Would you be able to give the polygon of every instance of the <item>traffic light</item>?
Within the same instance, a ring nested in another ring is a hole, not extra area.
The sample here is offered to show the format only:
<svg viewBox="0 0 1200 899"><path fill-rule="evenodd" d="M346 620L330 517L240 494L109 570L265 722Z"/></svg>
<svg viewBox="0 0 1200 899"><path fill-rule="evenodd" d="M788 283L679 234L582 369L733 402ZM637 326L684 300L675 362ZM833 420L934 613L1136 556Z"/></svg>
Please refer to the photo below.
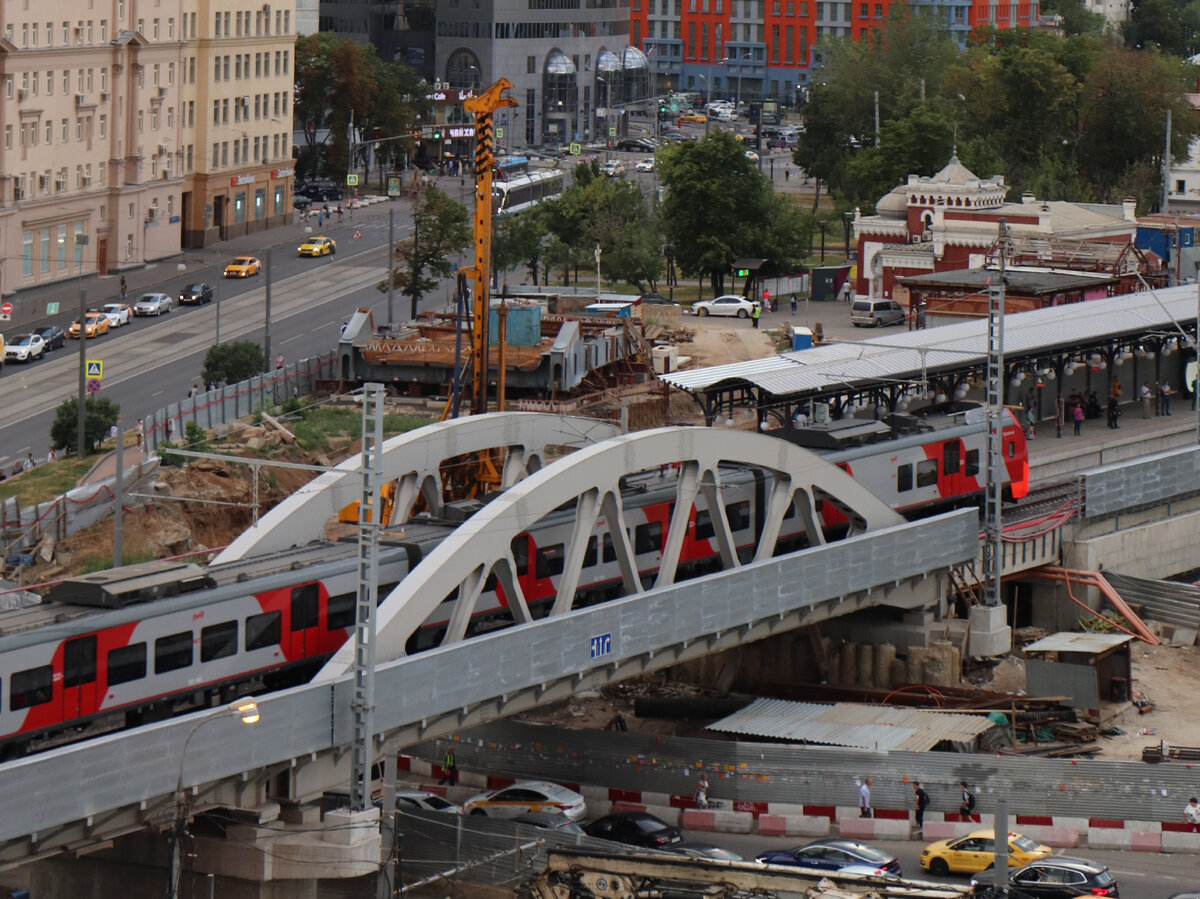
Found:
<svg viewBox="0 0 1200 899"><path fill-rule="evenodd" d="M736 277L741 278L747 278L749 273L747 269L740 269L736 271Z"/></svg>
<svg viewBox="0 0 1200 899"><path fill-rule="evenodd" d="M442 137L440 129L435 128L433 135L433 139L436 141L440 141Z"/></svg>

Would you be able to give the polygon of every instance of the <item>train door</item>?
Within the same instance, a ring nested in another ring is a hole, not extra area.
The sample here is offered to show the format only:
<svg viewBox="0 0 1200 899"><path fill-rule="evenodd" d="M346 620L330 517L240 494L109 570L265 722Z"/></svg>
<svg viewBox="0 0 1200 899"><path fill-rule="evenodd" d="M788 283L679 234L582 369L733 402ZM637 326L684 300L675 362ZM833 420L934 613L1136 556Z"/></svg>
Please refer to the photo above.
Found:
<svg viewBox="0 0 1200 899"><path fill-rule="evenodd" d="M289 651L286 656L293 661L321 653L319 623L319 588L317 583L307 583L291 589Z"/></svg>
<svg viewBox="0 0 1200 899"><path fill-rule="evenodd" d="M94 634L66 641L64 645L62 693L63 720L94 714L97 709L96 680L97 638Z"/></svg>

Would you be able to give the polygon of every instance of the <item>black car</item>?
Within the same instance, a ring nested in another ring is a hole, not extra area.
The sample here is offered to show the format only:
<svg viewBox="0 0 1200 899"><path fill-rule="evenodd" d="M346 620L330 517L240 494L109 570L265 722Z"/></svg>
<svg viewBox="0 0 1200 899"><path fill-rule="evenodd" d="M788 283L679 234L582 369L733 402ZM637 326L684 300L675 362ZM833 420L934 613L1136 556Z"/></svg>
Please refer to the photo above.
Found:
<svg viewBox="0 0 1200 899"><path fill-rule="evenodd" d="M709 859L727 861L742 861L743 857L736 852L711 844L703 843L681 842L665 849L670 853L690 858Z"/></svg>
<svg viewBox="0 0 1200 899"><path fill-rule="evenodd" d="M293 195L293 200L292 204L294 209L299 210L307 209L313 205L313 200L309 197L298 193Z"/></svg>
<svg viewBox="0 0 1200 899"><path fill-rule="evenodd" d="M656 148L656 144L652 139L646 138L624 138L616 144L616 149L622 151L627 151L643 153L653 153Z"/></svg>
<svg viewBox="0 0 1200 899"><path fill-rule="evenodd" d="M52 325L42 330L41 335L46 345L46 349L50 350L64 347L66 336L64 331L61 327Z"/></svg>
<svg viewBox="0 0 1200 899"><path fill-rule="evenodd" d="M647 305L677 306L678 304L669 299L657 294L643 294L639 297L641 304Z"/></svg>
<svg viewBox="0 0 1200 899"><path fill-rule="evenodd" d="M212 301L214 297L212 288L205 283L196 283L186 286L180 290L178 297L179 304L206 304Z"/></svg>
<svg viewBox="0 0 1200 899"><path fill-rule="evenodd" d="M901 867L897 858L869 844L852 840L830 839L784 850L769 850L756 856L755 860L760 863L836 871L852 866L869 866L897 876L901 876Z"/></svg>
<svg viewBox="0 0 1200 899"><path fill-rule="evenodd" d="M510 819L515 823L529 825L539 829L551 830L575 836L584 835L585 831L576 823L560 812L527 812Z"/></svg>
<svg viewBox="0 0 1200 899"><path fill-rule="evenodd" d="M1061 856L1051 856L1031 862L1009 873L1010 893L1041 899L1072 899L1086 896L1119 897L1118 884L1106 865L1078 858ZM978 896L993 886L993 865L970 878Z"/></svg>
<svg viewBox="0 0 1200 899"><path fill-rule="evenodd" d="M655 849L663 849L682 842L683 838L679 829L646 812L618 812L603 817L586 825L584 829L589 836L641 847Z"/></svg>

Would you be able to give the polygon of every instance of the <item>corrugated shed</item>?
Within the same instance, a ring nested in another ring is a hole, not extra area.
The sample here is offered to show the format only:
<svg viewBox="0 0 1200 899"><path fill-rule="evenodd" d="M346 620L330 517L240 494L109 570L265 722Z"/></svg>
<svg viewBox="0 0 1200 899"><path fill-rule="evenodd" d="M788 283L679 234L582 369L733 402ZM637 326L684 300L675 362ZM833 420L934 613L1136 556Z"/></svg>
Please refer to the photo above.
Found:
<svg viewBox="0 0 1200 899"><path fill-rule="evenodd" d="M868 384L888 379L917 380L923 375L980 364L986 360L986 321L980 319L921 330L886 334L859 342L829 345L752 361L665 374L660 379L683 390L705 390L722 383L753 385L775 395L826 391L837 384ZM1153 329L1175 332L1175 322L1194 323L1196 311L1196 287L1180 286L1025 312L1005 317L1005 353L1015 357L1054 352L1069 352L1108 340L1133 339Z"/></svg>
<svg viewBox="0 0 1200 899"><path fill-rule="evenodd" d="M1192 584L1122 575L1105 570L1105 577L1117 592L1129 603L1142 610L1143 617L1169 624L1200 628L1200 588Z"/></svg>
<svg viewBox="0 0 1200 899"><path fill-rule="evenodd" d="M935 712L893 707L846 703L830 704L805 703L774 699L758 699L743 709L708 726L712 730L791 741L876 750L927 751L943 741L959 743L972 741L992 725L984 715Z"/></svg>
<svg viewBox="0 0 1200 899"><path fill-rule="evenodd" d="M1125 634L1060 632L1050 635L1024 647L1024 652L1068 652L1097 654L1132 641L1135 637Z"/></svg>

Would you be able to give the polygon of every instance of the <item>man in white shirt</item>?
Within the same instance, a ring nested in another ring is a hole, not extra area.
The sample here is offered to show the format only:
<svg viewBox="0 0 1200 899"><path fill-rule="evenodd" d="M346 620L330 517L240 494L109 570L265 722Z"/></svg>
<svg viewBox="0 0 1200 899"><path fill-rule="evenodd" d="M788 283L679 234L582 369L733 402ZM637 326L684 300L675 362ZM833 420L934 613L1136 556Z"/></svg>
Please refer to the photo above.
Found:
<svg viewBox="0 0 1200 899"><path fill-rule="evenodd" d="M1189 803L1184 809L1183 822L1192 825L1193 832L1197 831L1197 826L1200 825L1200 805L1196 797L1192 797Z"/></svg>
<svg viewBox="0 0 1200 899"><path fill-rule="evenodd" d="M1144 382L1139 391L1139 395L1142 401L1143 420L1152 418L1152 399L1153 395L1149 387L1148 382Z"/></svg>
<svg viewBox="0 0 1200 899"><path fill-rule="evenodd" d="M871 782L870 778L864 778L859 789L859 797L860 817L865 818L871 818L870 795L870 790Z"/></svg>

